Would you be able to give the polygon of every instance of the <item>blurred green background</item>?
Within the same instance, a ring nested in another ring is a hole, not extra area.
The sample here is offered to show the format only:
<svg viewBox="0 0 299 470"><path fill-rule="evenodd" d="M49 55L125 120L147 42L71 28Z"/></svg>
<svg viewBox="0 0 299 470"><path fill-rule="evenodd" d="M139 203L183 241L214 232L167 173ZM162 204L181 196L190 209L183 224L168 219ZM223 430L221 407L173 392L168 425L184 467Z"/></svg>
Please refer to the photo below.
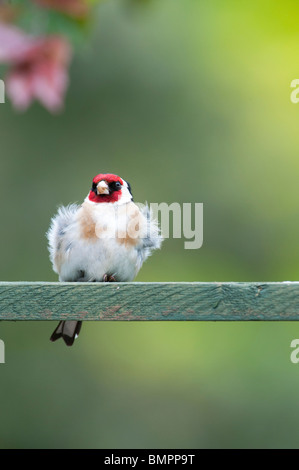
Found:
<svg viewBox="0 0 299 470"><path fill-rule="evenodd" d="M1 162L0 169L1 227L0 234L0 280L57 281L49 263L45 233L59 203L82 202L89 189L92 177L99 172L115 172L131 183L135 200L142 202L204 202L204 244L200 250L184 250L183 240L166 240L161 251L147 261L136 280L143 281L270 281L299 280L299 217L298 194L299 162L299 106L290 102L290 82L299 76L299 9L296 0L226 0L153 0L149 1L107 0L99 8L91 41L80 49L71 67L71 80L64 113L54 117L37 104L24 114L16 113L8 102L0 107ZM1 322L0 337L6 344L6 364L0 366L0 448L137 448L298 447L298 420L299 366L290 362L290 341L299 336L299 326L295 323L118 323L85 322L79 339L72 349L48 340L55 324L47 322Z"/></svg>

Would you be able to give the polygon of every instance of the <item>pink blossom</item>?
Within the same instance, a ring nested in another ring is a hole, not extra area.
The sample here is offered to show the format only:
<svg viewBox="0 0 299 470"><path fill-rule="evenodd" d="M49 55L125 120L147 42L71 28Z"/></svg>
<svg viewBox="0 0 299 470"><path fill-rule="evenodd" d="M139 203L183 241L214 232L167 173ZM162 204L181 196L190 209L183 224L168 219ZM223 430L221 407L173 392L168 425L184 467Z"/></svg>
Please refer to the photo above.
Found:
<svg viewBox="0 0 299 470"><path fill-rule="evenodd" d="M62 107L65 93L68 83L68 75L67 70L71 55L71 49L69 44L66 39L60 36L54 36L34 37L13 26L2 23L0 23L0 62L9 64L11 66L6 79L6 90L13 104L17 109L24 110L29 106L33 99L37 99L48 109L53 112L58 111Z"/></svg>

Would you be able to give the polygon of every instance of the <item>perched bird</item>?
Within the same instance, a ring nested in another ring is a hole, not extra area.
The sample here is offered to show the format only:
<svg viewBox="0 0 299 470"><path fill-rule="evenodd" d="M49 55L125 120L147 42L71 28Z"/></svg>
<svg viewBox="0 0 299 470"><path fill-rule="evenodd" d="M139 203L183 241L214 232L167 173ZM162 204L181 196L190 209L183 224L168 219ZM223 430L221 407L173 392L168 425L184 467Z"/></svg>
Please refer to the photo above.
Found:
<svg viewBox="0 0 299 470"><path fill-rule="evenodd" d="M115 174L99 174L93 178L92 187L82 205L72 204L66 207L60 207L57 214L53 217L47 236L49 243L50 258L55 272L59 274L59 281L95 282L132 281L137 274L143 263L153 250L161 247L162 239L157 221L153 217L147 205L140 207L133 202L130 184ZM71 346L81 330L82 321L61 321L51 336L51 341L57 341L61 336L67 345Z"/></svg>

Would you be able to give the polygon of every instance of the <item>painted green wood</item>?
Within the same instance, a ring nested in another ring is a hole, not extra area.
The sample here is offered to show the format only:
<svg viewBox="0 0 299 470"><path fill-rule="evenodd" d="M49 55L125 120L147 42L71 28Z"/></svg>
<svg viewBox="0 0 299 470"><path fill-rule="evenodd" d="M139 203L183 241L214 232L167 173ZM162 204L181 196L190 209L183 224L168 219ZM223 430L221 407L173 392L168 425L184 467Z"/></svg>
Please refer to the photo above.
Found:
<svg viewBox="0 0 299 470"><path fill-rule="evenodd" d="M162 321L166 320L179 321L210 321L299 320L299 282L265 283L202 283L198 282L188 283L184 282L176 283L54 283L32 282L0 282L0 320L58 320L63 319L132 321L133 320Z"/></svg>

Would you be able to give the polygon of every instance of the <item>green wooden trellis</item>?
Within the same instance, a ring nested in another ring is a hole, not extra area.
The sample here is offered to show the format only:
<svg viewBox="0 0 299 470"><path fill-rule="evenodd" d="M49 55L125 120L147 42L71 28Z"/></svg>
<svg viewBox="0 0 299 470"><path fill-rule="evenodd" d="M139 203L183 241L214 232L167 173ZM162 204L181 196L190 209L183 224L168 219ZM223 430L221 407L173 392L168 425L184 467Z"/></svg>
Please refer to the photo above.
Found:
<svg viewBox="0 0 299 470"><path fill-rule="evenodd" d="M162 282L98 283L0 282L0 320L56 320L71 319L75 320L130 321L251 321L257 320L270 321L282 321L299 320L299 282L261 282L243 283L231 282L227 283L215 282Z"/></svg>

